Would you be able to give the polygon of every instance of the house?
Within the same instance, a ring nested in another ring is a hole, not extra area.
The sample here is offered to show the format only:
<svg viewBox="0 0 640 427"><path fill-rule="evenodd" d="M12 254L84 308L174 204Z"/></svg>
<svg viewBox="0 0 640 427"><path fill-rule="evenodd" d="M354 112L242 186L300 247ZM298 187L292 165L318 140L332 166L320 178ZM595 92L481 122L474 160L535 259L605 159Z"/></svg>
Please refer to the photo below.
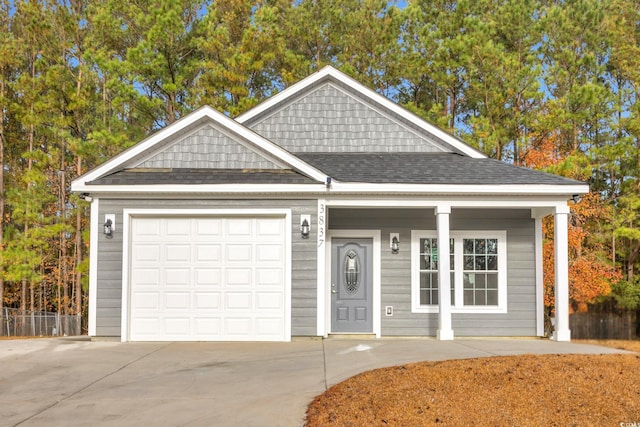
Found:
<svg viewBox="0 0 640 427"><path fill-rule="evenodd" d="M543 336L542 218L552 214L555 219L556 340L571 340L568 324L568 203L572 196L589 192L585 183L495 161L331 67L326 67L269 99L234 120L206 106L177 121L75 180L71 189L91 201L89 336L118 337L123 341L287 341L296 336L326 336L332 334L370 334L374 336L436 336L443 341L462 336Z"/></svg>

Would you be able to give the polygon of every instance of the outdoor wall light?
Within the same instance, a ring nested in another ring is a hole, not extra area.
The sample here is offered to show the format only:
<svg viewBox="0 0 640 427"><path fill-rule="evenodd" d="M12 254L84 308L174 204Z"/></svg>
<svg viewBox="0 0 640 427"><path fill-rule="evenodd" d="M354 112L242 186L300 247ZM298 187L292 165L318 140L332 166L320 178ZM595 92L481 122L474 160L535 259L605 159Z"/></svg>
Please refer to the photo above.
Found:
<svg viewBox="0 0 640 427"><path fill-rule="evenodd" d="M575 203L577 204L578 203L582 200L582 198L581 196L576 194L577 195L573 195L570 199L571 200Z"/></svg>
<svg viewBox="0 0 640 427"><path fill-rule="evenodd" d="M103 233L107 238L111 238L113 237L113 233L115 230L115 214L105 214L105 221L103 225Z"/></svg>
<svg viewBox="0 0 640 427"><path fill-rule="evenodd" d="M309 238L310 230L310 215L301 215L300 231L303 239L307 239Z"/></svg>
<svg viewBox="0 0 640 427"><path fill-rule="evenodd" d="M103 231L105 236L108 238L112 237L113 229L113 223L111 219L107 219L105 223L104 224L104 229Z"/></svg>
<svg viewBox="0 0 640 427"><path fill-rule="evenodd" d="M391 233L390 236L390 243L391 253L396 255L399 251L399 233Z"/></svg>

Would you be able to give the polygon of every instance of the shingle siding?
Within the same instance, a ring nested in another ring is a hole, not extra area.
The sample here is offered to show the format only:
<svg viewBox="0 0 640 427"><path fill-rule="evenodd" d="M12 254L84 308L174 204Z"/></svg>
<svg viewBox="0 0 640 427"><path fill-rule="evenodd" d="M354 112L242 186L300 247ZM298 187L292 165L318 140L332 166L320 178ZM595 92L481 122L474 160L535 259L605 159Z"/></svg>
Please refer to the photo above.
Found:
<svg viewBox="0 0 640 427"><path fill-rule="evenodd" d="M275 113L248 124L254 131L294 153L307 152L331 152L335 153L358 152L436 152L451 151L448 147L408 126L396 118L383 114L333 83L325 83L306 94Z"/></svg>
<svg viewBox="0 0 640 427"><path fill-rule="evenodd" d="M381 332L383 336L436 336L438 324L438 314L411 313L411 230L437 230L433 209L376 209L366 210L330 209L329 214L329 229L380 229L382 237L381 272ZM530 210L491 210L453 209L450 222L450 230L507 230L507 314L479 314L456 313L452 315L453 329L456 336L536 336L534 239L534 222L530 217ZM393 255L388 249L389 233L400 233L400 253ZM385 317L384 310L388 304L394 307L394 317Z"/></svg>
<svg viewBox="0 0 640 427"><path fill-rule="evenodd" d="M316 317L317 307L316 292L317 280L315 270L317 255L315 230L312 229L309 239L302 240L300 236L299 223L299 214L310 214L315 222L317 211L317 200L187 200L177 199L161 200L151 199L147 200L133 199L101 199L99 205L99 218L104 218L104 214L116 214L116 230L110 240L98 235L97 287L96 336L121 336L122 286L122 214L124 209L217 209L292 209L292 293L291 297L292 317L292 336L311 336L317 333Z"/></svg>
<svg viewBox="0 0 640 427"><path fill-rule="evenodd" d="M212 126L205 126L194 133L174 143L169 147L137 165L136 168L196 168L227 169L281 169L278 165L246 147L235 139L217 129Z"/></svg>

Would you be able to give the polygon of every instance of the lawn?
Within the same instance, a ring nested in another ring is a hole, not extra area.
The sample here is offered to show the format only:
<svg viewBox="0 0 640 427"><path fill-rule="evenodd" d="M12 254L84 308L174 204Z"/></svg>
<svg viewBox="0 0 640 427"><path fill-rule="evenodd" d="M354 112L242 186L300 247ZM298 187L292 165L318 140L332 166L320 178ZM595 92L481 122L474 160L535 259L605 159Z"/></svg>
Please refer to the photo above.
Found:
<svg viewBox="0 0 640 427"><path fill-rule="evenodd" d="M364 372L332 387L313 401L307 411L307 426L431 426L485 425L508 426L569 426L573 425L598 426L618 426L624 423L640 425L640 354L611 355L530 355L416 363ZM640 352L640 341L614 341L602 342L587 342Z"/></svg>

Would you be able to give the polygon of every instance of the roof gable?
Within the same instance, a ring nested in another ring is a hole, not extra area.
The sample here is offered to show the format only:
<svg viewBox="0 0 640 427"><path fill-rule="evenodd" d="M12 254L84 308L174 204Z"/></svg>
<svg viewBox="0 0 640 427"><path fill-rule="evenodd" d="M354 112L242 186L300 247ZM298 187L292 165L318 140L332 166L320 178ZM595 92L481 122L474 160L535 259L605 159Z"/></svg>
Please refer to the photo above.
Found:
<svg viewBox="0 0 640 427"><path fill-rule="evenodd" d="M175 122L75 180L72 183L72 191L82 192L96 189L87 187L90 183L108 175L129 169L167 168L172 169L190 168L231 169L290 169L323 184L327 178L325 174L282 148L210 107L205 106Z"/></svg>
<svg viewBox="0 0 640 427"><path fill-rule="evenodd" d="M221 169L284 169L284 164L269 159L248 147L242 140L235 138L210 124L206 124L191 134L154 153L134 166L136 168L174 168Z"/></svg>
<svg viewBox="0 0 640 427"><path fill-rule="evenodd" d="M305 152L453 152L475 158L487 157L452 135L432 125L383 96L364 86L331 66L327 66L241 115L236 120L294 153Z"/></svg>

